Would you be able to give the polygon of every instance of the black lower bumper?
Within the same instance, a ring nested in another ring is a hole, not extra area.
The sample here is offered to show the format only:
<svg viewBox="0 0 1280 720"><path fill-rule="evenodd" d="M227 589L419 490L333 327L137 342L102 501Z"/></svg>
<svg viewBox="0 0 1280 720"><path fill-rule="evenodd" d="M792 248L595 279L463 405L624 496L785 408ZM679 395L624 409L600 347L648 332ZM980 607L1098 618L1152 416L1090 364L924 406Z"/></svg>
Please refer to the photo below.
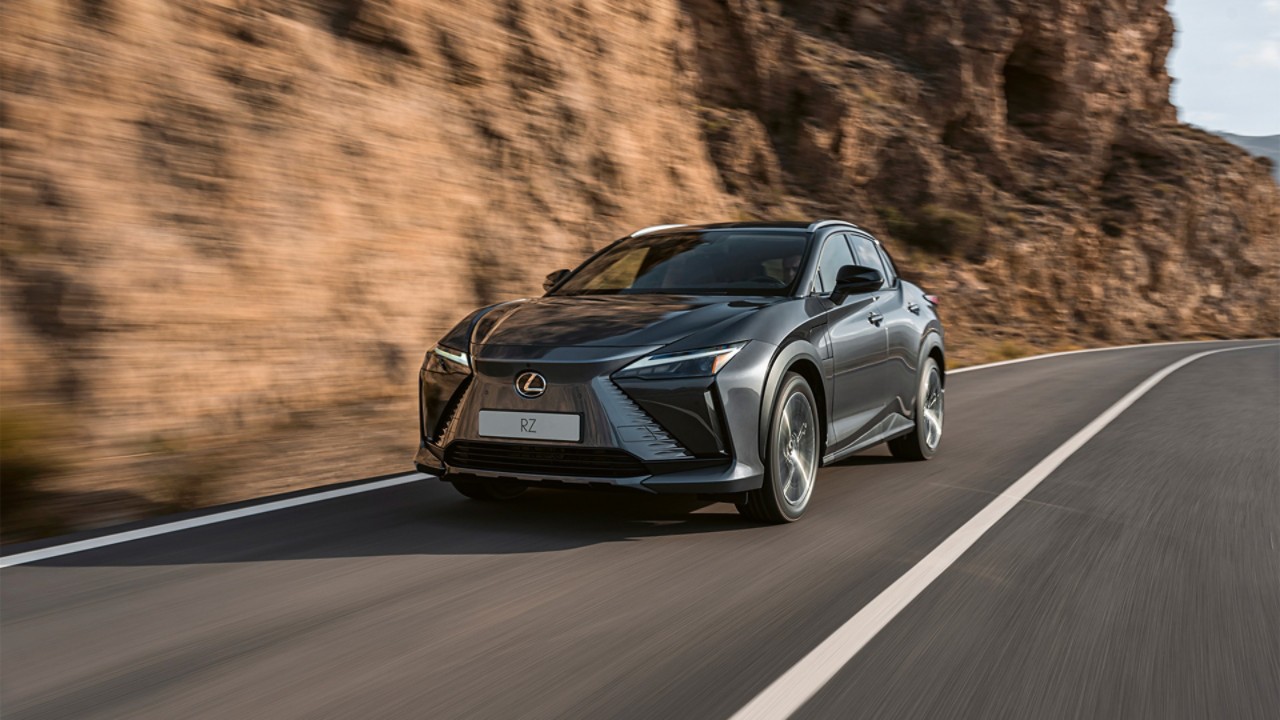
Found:
<svg viewBox="0 0 1280 720"><path fill-rule="evenodd" d="M456 442L446 449L427 444L421 446L415 458L415 467L421 472L444 479L467 477L525 483L532 486L587 488L613 487L665 494L732 494L760 488L763 476L729 459L698 459L652 462L643 462L623 451L609 448L569 448L558 446L533 446L502 443Z"/></svg>

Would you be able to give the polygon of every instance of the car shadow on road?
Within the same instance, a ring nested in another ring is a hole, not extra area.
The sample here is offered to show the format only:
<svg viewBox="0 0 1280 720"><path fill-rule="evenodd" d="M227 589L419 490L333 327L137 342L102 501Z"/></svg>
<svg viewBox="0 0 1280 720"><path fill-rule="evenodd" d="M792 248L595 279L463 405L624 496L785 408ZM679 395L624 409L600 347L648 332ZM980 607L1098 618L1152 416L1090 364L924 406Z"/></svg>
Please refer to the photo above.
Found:
<svg viewBox="0 0 1280 720"><path fill-rule="evenodd" d="M742 530L761 527L741 518L732 505L676 496L655 496L636 493L559 490L532 490L512 502L486 503L464 500L456 502L433 493L434 502L423 503L418 520L445 536L439 548L454 553L541 552L602 543ZM446 485L442 493L453 493Z"/></svg>
<svg viewBox="0 0 1280 720"><path fill-rule="evenodd" d="M702 534L758 530L763 526L742 519L732 505L679 496L656 496L639 493L554 490L532 490L512 501L492 503L467 500L443 482L428 480L124 543L41 561L40 567L102 567L266 562L307 559L417 555L482 555L556 552L600 544Z"/></svg>
<svg viewBox="0 0 1280 720"><path fill-rule="evenodd" d="M464 498L446 483L430 478L420 481L67 555L37 563L49 567L101 567L239 563L352 557L479 555L550 553L603 544L703 535L770 532L775 529L743 519L729 503L714 503L687 496L659 496L639 492L533 489L511 502L480 502ZM842 459L820 472L818 487L826 492L867 480L864 473L883 474L882 466L903 464L879 449ZM107 529L93 534L108 534L185 518L173 516L146 523ZM77 535L54 540L57 544L83 539ZM194 514L224 511L227 506ZM10 548L16 553L29 548Z"/></svg>

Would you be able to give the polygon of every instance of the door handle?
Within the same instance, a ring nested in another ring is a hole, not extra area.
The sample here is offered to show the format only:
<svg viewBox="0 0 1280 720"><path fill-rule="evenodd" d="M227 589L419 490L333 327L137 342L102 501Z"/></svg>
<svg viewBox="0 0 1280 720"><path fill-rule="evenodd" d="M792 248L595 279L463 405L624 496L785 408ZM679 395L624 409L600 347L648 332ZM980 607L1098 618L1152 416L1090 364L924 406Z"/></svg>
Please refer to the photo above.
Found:
<svg viewBox="0 0 1280 720"><path fill-rule="evenodd" d="M919 304L913 302L908 304L907 304L906 308L914 314L919 314L920 308Z"/></svg>
<svg viewBox="0 0 1280 720"><path fill-rule="evenodd" d="M878 327L883 320L883 314L873 311L868 314L868 321L874 325Z"/></svg>

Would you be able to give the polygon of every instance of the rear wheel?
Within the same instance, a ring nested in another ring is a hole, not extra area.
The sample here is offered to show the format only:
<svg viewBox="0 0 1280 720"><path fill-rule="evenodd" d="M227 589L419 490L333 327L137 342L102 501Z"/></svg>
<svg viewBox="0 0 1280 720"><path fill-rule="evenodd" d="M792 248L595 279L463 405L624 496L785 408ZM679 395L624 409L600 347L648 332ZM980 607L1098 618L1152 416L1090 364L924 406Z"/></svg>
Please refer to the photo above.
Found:
<svg viewBox="0 0 1280 720"><path fill-rule="evenodd" d="M520 484L478 479L457 479L450 482L462 495L475 500L492 502L510 500L522 495L528 488Z"/></svg>
<svg viewBox="0 0 1280 720"><path fill-rule="evenodd" d="M743 516L757 521L778 524L796 521L804 513L811 497L819 461L819 432L817 403L806 380L798 374L789 373L784 379L774 405L765 461L766 474L762 488L748 492L746 501L736 506Z"/></svg>
<svg viewBox="0 0 1280 720"><path fill-rule="evenodd" d="M940 443L943 425L944 395L941 374L938 364L933 357L928 357L922 366L915 407L915 428L908 434L889 441L888 446L893 456L900 459L917 461L929 459L934 455Z"/></svg>

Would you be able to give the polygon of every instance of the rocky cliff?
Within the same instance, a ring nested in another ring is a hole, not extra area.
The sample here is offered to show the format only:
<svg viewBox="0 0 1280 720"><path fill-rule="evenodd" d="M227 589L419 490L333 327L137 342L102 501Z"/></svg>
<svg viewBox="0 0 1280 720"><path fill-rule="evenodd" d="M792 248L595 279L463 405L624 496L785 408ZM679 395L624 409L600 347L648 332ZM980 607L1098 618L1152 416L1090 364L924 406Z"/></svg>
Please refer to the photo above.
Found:
<svg viewBox="0 0 1280 720"><path fill-rule="evenodd" d="M913 276L943 297L955 362L1063 345L1279 333L1280 195L1265 162L1175 119L1164 62L1175 30L1161 0L938 1L578 0L243 0L11 0L1 5L0 140L4 225L0 238L4 502L10 530L33 532L405 467L414 443L413 378L424 349L471 306L538 292L541 275L640 225L748 217L845 217L877 231Z"/></svg>
<svg viewBox="0 0 1280 720"><path fill-rule="evenodd" d="M1280 182L1280 134L1265 136L1251 136L1219 131L1212 131L1217 135L1244 149L1252 155L1267 159L1271 164L1271 170L1273 178Z"/></svg>

